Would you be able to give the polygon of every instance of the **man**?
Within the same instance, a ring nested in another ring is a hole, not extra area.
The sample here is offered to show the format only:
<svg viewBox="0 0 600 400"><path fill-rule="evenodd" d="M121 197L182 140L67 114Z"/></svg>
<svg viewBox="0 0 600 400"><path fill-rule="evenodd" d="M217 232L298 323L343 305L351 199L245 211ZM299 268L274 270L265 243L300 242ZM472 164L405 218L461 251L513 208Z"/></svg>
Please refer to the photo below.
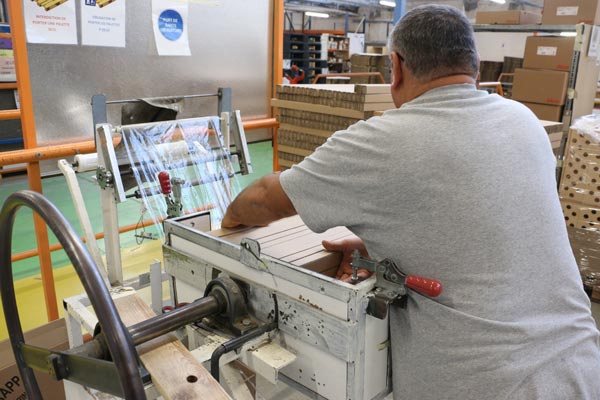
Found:
<svg viewBox="0 0 600 400"><path fill-rule="evenodd" d="M372 259L392 258L405 273L440 279L445 289L441 296L435 299L410 291L407 309L392 308L390 315L394 399L489 399L600 400L600 366L599 337L569 243L556 189L554 159L548 137L538 120L528 109L518 103L475 89L478 61L471 25L461 13L451 7L430 5L413 9L395 27L388 42L393 64L391 91L397 108L335 134L312 155L288 171L264 177L240 194L228 209L222 225L264 225L276 219L298 213L309 228L317 232L343 224L362 240Z"/></svg>

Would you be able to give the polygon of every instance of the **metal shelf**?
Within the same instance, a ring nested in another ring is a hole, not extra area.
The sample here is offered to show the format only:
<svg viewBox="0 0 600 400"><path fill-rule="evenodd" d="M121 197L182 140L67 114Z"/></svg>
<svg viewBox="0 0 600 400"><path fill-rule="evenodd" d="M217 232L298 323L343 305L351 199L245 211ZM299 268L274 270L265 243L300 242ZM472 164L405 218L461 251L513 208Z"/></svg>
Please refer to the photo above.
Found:
<svg viewBox="0 0 600 400"><path fill-rule="evenodd" d="M546 32L550 33L563 32L576 32L577 28L577 25L503 25L481 24L474 24L472 29L476 32Z"/></svg>

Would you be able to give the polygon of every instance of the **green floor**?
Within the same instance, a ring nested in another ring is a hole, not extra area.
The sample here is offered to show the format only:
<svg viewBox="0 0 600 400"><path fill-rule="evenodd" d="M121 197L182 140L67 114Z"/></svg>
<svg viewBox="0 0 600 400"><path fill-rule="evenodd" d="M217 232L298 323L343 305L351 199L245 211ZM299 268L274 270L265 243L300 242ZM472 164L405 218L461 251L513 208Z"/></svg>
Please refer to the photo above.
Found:
<svg viewBox="0 0 600 400"><path fill-rule="evenodd" d="M43 193L65 216L71 223L77 232L82 233L64 177L60 175L43 179ZM12 255L36 248L36 242L33 223L32 212L26 208L22 208L18 212L15 220L12 237ZM249 144L249 148L253 169L253 174L246 176L238 176L239 187L243 188L256 179L271 172L273 168L272 159L272 145L271 141ZM102 218L99 196L99 189L94 181L92 172L77 174L94 232L102 232ZM118 206L120 226L135 224L140 218L140 210L141 206L139 200L129 200ZM28 183L25 175L13 177L6 177L0 181L0 205L11 194L19 190L27 189ZM39 264L37 256L13 263L13 274L16 280L39 273ZM53 268L58 268L70 264L66 255L63 251L54 251L52 255ZM136 234L132 231L121 234L121 247L126 248L136 245ZM50 233L50 244L57 243L55 237ZM104 244L101 239L98 244L102 252ZM153 231L148 227L146 231Z"/></svg>

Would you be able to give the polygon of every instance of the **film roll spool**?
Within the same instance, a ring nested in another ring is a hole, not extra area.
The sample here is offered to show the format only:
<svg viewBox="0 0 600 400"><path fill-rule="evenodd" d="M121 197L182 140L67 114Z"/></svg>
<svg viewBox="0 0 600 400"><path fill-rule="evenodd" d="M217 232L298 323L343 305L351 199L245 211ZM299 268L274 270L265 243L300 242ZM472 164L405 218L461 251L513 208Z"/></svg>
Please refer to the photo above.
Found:
<svg viewBox="0 0 600 400"><path fill-rule="evenodd" d="M97 168L98 162L98 157L96 153L89 154L79 154L74 157L75 168L73 169L77 172L84 172L94 170Z"/></svg>

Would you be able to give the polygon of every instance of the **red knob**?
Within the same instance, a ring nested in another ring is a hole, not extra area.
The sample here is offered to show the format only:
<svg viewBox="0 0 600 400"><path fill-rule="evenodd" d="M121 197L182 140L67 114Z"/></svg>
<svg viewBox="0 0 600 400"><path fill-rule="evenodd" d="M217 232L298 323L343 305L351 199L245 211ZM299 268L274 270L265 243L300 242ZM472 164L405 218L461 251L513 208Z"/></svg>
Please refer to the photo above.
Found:
<svg viewBox="0 0 600 400"><path fill-rule="evenodd" d="M161 190L164 195L167 195L171 193L171 185L169 173L165 171L161 171L158 175L159 182L161 187Z"/></svg>
<svg viewBox="0 0 600 400"><path fill-rule="evenodd" d="M409 288L431 297L435 297L439 296L442 292L442 285L440 281L432 279L411 275L406 277L405 286Z"/></svg>

